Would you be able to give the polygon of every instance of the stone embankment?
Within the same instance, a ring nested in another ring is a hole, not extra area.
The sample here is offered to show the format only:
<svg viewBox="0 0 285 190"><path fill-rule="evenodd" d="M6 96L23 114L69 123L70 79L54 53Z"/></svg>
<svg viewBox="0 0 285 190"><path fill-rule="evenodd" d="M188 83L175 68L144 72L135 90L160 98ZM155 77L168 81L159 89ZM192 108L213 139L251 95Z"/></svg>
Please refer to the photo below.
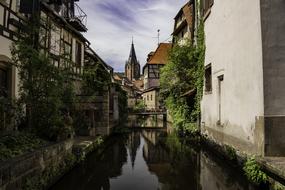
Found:
<svg viewBox="0 0 285 190"><path fill-rule="evenodd" d="M80 137L53 144L42 148L34 152L26 154L5 162L0 162L0 190L30 189L40 189L48 187L56 181L77 164L80 161L84 158L87 153L93 150L100 144L98 138L92 137Z"/></svg>

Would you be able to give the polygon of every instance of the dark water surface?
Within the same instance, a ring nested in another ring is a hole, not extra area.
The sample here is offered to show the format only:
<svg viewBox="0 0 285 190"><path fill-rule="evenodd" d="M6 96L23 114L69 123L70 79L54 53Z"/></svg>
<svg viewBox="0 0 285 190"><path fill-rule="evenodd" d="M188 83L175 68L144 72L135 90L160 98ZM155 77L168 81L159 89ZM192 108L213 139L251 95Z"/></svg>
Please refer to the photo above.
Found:
<svg viewBox="0 0 285 190"><path fill-rule="evenodd" d="M214 157L212 155L197 148L192 147L182 142L173 134L169 134L166 129L150 129L146 130L136 130L124 136L116 136L107 141L105 149L90 154L86 160L61 179L51 190L147 190L254 190L255 188L250 185L240 170L231 167L224 163L224 161Z"/></svg>

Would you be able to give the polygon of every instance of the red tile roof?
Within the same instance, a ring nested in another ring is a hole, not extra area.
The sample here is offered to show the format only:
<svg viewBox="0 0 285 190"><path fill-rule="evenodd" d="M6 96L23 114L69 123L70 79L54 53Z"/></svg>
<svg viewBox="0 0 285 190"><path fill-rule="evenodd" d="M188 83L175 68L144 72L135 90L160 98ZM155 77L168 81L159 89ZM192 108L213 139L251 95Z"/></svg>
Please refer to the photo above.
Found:
<svg viewBox="0 0 285 190"><path fill-rule="evenodd" d="M167 62L168 57L169 53L170 49L171 51L172 45L171 43L160 43L154 54L151 58L149 62L147 63L150 64L166 64Z"/></svg>

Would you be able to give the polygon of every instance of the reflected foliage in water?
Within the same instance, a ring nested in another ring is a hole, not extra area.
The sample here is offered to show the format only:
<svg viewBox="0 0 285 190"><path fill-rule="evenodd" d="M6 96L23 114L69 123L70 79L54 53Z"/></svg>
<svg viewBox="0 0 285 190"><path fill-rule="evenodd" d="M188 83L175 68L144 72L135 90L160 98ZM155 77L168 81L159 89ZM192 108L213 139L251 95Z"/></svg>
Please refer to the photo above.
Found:
<svg viewBox="0 0 285 190"><path fill-rule="evenodd" d="M239 170L231 168L222 161L205 152L193 147L186 145L173 134L168 134L166 130L151 130L132 131L129 135L112 137L106 144L104 149L91 154L86 161L81 164L68 174L51 189L53 190L66 189L73 190L78 189L106 190L113 189L124 190L128 189L145 190L182 190L186 189L201 190L254 190L255 188L250 185Z"/></svg>

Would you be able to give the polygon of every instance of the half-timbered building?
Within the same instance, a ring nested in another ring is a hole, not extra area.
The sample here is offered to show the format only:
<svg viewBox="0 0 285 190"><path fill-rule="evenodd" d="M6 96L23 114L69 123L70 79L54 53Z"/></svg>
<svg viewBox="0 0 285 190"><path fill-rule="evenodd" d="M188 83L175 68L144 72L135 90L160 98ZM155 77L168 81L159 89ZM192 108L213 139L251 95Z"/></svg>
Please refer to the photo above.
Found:
<svg viewBox="0 0 285 190"><path fill-rule="evenodd" d="M151 52L148 56L146 65L143 67L144 85L144 90L142 94L142 96L146 105L147 105L147 109L152 109L150 110L159 109L160 106L158 102L159 88L160 73L160 69L167 63L168 55L172 47L172 43L160 43L155 52ZM152 89L154 90L149 90ZM148 94L151 93L153 94Z"/></svg>
<svg viewBox="0 0 285 190"><path fill-rule="evenodd" d="M155 52L151 52L149 56L148 57L148 61L144 67L143 66L144 85L144 89L147 89L153 87L157 87L159 86L160 72L160 68L162 68L167 62L168 54L172 46L172 44L170 43L160 43Z"/></svg>
<svg viewBox="0 0 285 190"><path fill-rule="evenodd" d="M38 36L37 47L48 53L55 67L61 67L68 68L76 84L78 84L80 74L82 74L82 69L84 65L84 49L89 43L80 32L87 32L86 23L87 16L73 0L51 1L53 0L0 0L0 82L0 97L9 98L18 98L19 88L18 90L19 78L17 74L17 69L11 59L11 47L13 42L17 40L21 33L29 27L26 26L29 19L37 17L40 18L40 28ZM5 113L1 115L1 124L5 123ZM78 93L80 94L79 87L76 87Z"/></svg>

